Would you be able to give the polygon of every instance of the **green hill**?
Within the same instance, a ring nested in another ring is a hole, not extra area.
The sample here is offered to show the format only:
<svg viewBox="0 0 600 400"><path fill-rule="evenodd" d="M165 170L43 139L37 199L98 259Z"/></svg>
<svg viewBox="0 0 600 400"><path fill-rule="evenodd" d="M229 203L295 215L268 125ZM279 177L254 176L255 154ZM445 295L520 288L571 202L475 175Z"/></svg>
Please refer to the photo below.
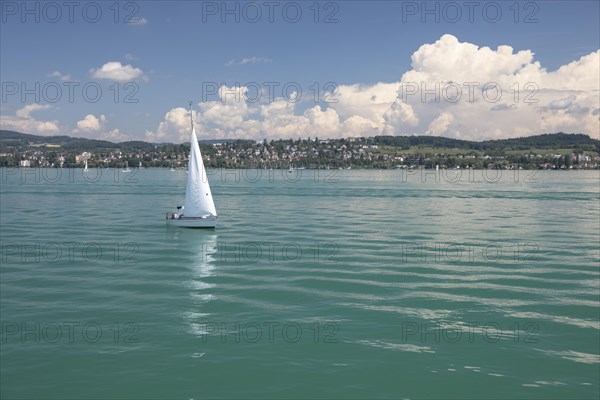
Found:
<svg viewBox="0 0 600 400"><path fill-rule="evenodd" d="M120 145L108 141L82 138L75 138L68 136L40 136L5 130L0 130L0 148L13 147L19 150L24 150L30 147L44 147L47 145L59 145L61 150L68 151L113 150L119 148Z"/></svg>
<svg viewBox="0 0 600 400"><path fill-rule="evenodd" d="M408 149L412 147L425 147L445 149L481 150L496 151L546 149L556 149L579 148L583 150L600 151L600 141L595 140L584 134L567 134L562 132L553 134L544 134L533 136L507 139L489 140L478 142L441 137L427 136L377 136L373 138L375 143L378 144Z"/></svg>

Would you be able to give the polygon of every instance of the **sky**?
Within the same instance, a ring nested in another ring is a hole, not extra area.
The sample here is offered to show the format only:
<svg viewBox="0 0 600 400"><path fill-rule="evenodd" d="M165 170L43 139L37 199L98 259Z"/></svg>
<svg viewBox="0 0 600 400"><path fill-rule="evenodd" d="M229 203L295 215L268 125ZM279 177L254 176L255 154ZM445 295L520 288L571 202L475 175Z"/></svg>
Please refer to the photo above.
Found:
<svg viewBox="0 0 600 400"><path fill-rule="evenodd" d="M42 135L63 135L119 141L183 142L189 139L189 104L191 100L200 139L240 138L255 139L349 137L383 135L432 135L474 140L515 137L554 132L585 133L598 140L600 133L600 10L598 1L415 1L253 1L128 1L26 2L0 1L1 128Z"/></svg>

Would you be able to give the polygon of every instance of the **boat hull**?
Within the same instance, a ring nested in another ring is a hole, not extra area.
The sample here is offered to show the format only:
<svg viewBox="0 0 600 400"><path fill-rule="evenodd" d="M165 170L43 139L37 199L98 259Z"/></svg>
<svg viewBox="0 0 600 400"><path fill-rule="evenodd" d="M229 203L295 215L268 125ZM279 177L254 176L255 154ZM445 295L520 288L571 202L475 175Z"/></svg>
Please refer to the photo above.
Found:
<svg viewBox="0 0 600 400"><path fill-rule="evenodd" d="M184 218L173 219L175 218L166 219L166 223L171 226L174 226L188 228L195 228L214 229L217 225L219 219L213 218L188 218L182 217Z"/></svg>

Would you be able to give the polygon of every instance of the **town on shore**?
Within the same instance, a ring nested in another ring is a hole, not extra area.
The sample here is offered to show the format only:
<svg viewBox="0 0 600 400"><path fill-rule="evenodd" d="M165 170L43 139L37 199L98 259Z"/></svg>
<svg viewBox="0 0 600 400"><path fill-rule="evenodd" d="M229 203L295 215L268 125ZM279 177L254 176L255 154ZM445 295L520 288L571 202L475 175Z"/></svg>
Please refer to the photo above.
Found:
<svg viewBox="0 0 600 400"><path fill-rule="evenodd" d="M554 133L511 139L491 140L479 142L429 136L384 136L330 139L309 138L305 139L287 139L255 141L251 140L220 140L200 141L200 145L207 168L266 168L347 169L351 168L378 169L410 168L537 169L600 169L600 142L583 134ZM152 143L137 141L114 143L107 141L59 136L39 136L10 131L0 131L0 167L83 168L86 164L90 168L158 167L163 168L186 168L190 144Z"/></svg>

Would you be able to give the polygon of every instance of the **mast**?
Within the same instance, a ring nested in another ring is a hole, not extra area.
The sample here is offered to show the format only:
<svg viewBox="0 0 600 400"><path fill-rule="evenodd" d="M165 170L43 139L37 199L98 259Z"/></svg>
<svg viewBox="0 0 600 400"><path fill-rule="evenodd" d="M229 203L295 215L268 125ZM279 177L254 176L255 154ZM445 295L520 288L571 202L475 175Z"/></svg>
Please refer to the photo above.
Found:
<svg viewBox="0 0 600 400"><path fill-rule="evenodd" d="M190 117L191 125L192 131L193 129L193 116L192 105L192 101L189 101Z"/></svg>

